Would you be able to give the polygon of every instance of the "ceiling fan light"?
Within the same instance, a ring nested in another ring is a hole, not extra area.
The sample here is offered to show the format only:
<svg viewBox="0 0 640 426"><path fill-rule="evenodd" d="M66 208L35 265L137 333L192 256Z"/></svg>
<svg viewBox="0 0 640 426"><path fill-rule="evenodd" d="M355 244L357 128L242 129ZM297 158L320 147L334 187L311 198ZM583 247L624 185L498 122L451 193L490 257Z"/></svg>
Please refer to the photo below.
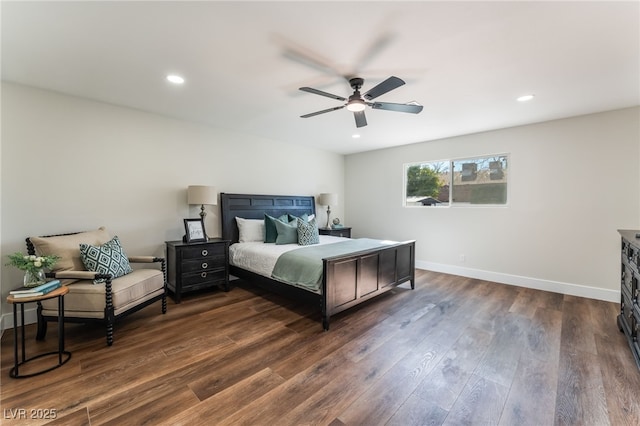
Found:
<svg viewBox="0 0 640 426"><path fill-rule="evenodd" d="M366 107L366 105L364 101L360 100L350 100L346 107L349 111L356 112L364 111Z"/></svg>

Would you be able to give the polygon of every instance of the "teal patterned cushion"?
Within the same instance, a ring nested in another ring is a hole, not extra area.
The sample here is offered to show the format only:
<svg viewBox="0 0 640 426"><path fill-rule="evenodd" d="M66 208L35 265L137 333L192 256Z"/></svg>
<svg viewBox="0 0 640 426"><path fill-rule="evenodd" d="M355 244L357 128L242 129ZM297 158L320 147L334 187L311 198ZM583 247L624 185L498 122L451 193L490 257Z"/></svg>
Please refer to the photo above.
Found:
<svg viewBox="0 0 640 426"><path fill-rule="evenodd" d="M114 279L132 272L132 268L117 236L114 238L100 246L95 246L82 243L79 245L80 249L80 256L85 266L88 271L97 272L101 274L111 274ZM105 279L96 279L93 284L103 283Z"/></svg>
<svg viewBox="0 0 640 426"><path fill-rule="evenodd" d="M297 226L298 240L298 245L310 245L319 243L319 234L318 229L315 218L314 218L307 222L303 220L298 220Z"/></svg>

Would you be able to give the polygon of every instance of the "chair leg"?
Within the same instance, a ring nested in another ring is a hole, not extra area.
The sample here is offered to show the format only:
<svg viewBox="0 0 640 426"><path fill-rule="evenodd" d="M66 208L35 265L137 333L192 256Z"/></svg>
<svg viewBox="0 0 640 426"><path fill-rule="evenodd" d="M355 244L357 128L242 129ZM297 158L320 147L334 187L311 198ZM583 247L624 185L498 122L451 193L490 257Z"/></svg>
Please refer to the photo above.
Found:
<svg viewBox="0 0 640 426"><path fill-rule="evenodd" d="M108 346L112 346L113 342L113 332L114 326L112 321L108 321L107 324L106 336L107 340L107 344Z"/></svg>
<svg viewBox="0 0 640 426"><path fill-rule="evenodd" d="M112 289L112 283L110 275L106 275L105 288L105 318L107 330L106 329L107 335L107 345L112 347L113 341L113 331L115 318L113 302Z"/></svg>
<svg viewBox="0 0 640 426"><path fill-rule="evenodd" d="M166 314L167 310L167 300L166 291L162 298L162 314Z"/></svg>
<svg viewBox="0 0 640 426"><path fill-rule="evenodd" d="M37 329L36 340L40 341L45 339L45 338L47 331L47 321L43 319L41 315L38 315L37 322Z"/></svg>

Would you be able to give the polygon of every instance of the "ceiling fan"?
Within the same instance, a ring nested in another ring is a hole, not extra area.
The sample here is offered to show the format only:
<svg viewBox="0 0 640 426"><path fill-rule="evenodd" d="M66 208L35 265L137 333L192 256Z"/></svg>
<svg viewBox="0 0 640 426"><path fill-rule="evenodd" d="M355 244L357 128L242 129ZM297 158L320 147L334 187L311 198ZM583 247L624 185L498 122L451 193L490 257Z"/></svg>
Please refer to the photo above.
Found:
<svg viewBox="0 0 640 426"><path fill-rule="evenodd" d="M301 118L309 118L321 114L345 108L354 113L355 120L357 128L366 126L367 122L364 111L368 105L374 109L411 113L416 114L422 112L423 106L414 101L402 104L397 103L379 102L368 102L380 96L405 84L403 80L394 76L392 76L367 91L361 96L360 90L364 82L363 78L352 78L348 80L354 92L348 99L343 97L308 87L301 87L299 90L327 97L341 101L348 101L343 105L307 114L301 116Z"/></svg>

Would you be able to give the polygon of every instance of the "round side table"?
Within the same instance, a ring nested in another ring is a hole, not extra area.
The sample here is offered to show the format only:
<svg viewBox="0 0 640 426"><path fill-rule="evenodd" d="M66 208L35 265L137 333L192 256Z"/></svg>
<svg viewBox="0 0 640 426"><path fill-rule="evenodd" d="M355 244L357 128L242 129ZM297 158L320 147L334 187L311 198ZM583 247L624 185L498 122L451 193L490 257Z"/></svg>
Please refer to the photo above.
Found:
<svg viewBox="0 0 640 426"><path fill-rule="evenodd" d="M64 296L69 290L65 285L44 295L39 296L16 298L12 295L7 296L7 302L13 305L14 354L14 366L9 373L10 377L15 378L25 378L35 376L50 371L59 367L68 362L71 357L71 353L64 350ZM24 305L27 303L37 302L53 298L58 298L58 351L49 352L37 355L27 359L25 349ZM23 375L19 375L19 367L33 360L54 354L58 354L58 364L46 369L32 373ZM18 338L18 321L17 308L19 304L21 315L21 339ZM21 359L18 355L18 340L21 340Z"/></svg>

